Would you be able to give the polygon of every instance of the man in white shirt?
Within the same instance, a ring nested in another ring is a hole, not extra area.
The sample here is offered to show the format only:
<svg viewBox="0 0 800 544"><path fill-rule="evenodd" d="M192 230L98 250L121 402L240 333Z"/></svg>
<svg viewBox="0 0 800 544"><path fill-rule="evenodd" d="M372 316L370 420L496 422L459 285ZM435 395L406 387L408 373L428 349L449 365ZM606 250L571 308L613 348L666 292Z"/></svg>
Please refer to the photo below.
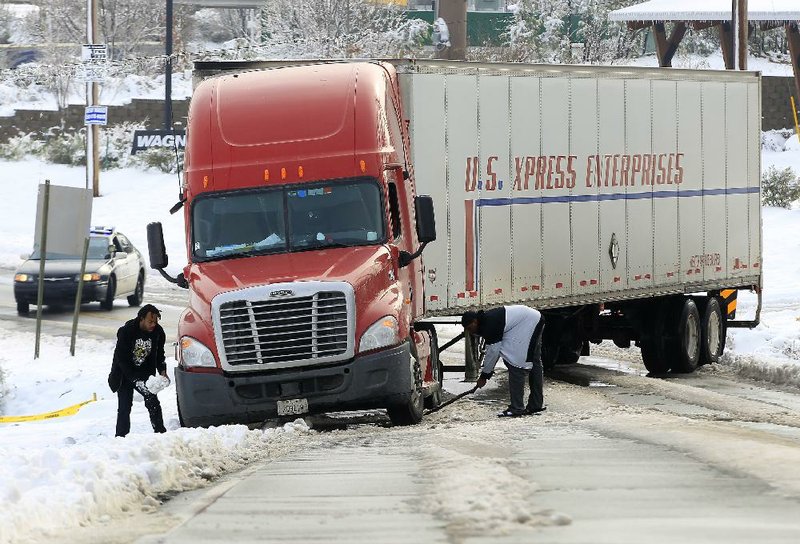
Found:
<svg viewBox="0 0 800 544"><path fill-rule="evenodd" d="M492 376L498 360L502 357L508 369L509 377L510 406L497 416L504 417L517 417L527 414L534 414L545 410L543 402L543 369L541 359L541 349L544 318L538 310L522 305L511 305L483 311L467 311L462 316L462 324L466 331L484 338L487 346L480 376L476 385L481 389ZM524 402L524 385L527 380L529 384L530 395L526 406Z"/></svg>

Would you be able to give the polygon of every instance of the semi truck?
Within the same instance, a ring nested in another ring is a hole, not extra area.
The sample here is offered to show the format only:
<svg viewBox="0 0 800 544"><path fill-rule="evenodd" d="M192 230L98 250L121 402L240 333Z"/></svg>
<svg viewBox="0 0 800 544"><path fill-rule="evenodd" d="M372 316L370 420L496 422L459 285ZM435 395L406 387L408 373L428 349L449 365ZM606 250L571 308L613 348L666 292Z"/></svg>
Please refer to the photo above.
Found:
<svg viewBox="0 0 800 544"><path fill-rule="evenodd" d="M722 356L728 326L755 327L761 307L760 77L758 73L620 67L467 63L427 60L366 60L282 62L197 62L187 128L185 172L176 209L184 208L187 264L176 278L169 275L160 223L147 225L151 266L189 291L188 306L178 322L175 381L181 423L189 426L244 422L316 412L385 408L394 424L413 424L441 400L442 368L436 323L465 311L518 303L534 306L544 314L543 365L576 362L595 343L610 339L620 347L639 346L645 367L653 374L689 372ZM743 289L759 294L754 320L736 320L736 293ZM473 340L469 352L475 356L480 348Z"/></svg>

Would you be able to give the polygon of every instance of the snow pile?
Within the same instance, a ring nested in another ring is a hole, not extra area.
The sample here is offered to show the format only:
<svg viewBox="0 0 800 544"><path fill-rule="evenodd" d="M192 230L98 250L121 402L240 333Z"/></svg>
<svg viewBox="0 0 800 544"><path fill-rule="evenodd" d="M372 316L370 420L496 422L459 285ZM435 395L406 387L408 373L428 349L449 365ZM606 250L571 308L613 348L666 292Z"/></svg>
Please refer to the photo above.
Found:
<svg viewBox="0 0 800 544"><path fill-rule="evenodd" d="M0 543L16 542L33 534L83 525L136 509L147 511L160 504L159 495L196 488L223 473L238 469L287 447L296 432L309 432L302 420L279 429L252 432L244 426L228 426L210 429L181 429L162 435L145 435L122 439L107 437L92 439L70 437L46 447L33 449L3 446L0 450L4 462L0 468L0 499L5 507L0 512Z"/></svg>

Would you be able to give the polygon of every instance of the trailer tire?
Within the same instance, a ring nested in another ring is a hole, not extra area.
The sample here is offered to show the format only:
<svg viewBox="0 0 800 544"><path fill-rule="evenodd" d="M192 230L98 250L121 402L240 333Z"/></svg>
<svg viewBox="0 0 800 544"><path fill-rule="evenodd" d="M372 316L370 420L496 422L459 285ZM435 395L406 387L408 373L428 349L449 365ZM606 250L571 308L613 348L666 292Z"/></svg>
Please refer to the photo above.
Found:
<svg viewBox="0 0 800 544"><path fill-rule="evenodd" d="M406 403L398 405L392 405L386 408L388 415L393 425L412 425L420 422L422 418L424 409L424 402L423 379L420 365L418 360L414 357L410 357L411 373L413 384L413 389L408 398Z"/></svg>
<svg viewBox="0 0 800 544"><path fill-rule="evenodd" d="M669 358L672 362L672 371L680 373L691 373L696 369L700 361L701 343L701 334L700 315L696 304L693 299L686 297L676 301L671 313L673 334L669 335L668 346Z"/></svg>
<svg viewBox="0 0 800 544"><path fill-rule="evenodd" d="M670 369L669 358L665 345L665 333L666 325L665 310L666 303L662 302L656 302L648 313L642 333L642 338L640 342L641 353L643 362L650 375L662 375L668 373Z"/></svg>
<svg viewBox="0 0 800 544"><path fill-rule="evenodd" d="M703 311L700 324L701 334L700 364L717 363L723 352L725 344L726 330L726 326L724 318L723 318L719 301L716 297L709 297Z"/></svg>

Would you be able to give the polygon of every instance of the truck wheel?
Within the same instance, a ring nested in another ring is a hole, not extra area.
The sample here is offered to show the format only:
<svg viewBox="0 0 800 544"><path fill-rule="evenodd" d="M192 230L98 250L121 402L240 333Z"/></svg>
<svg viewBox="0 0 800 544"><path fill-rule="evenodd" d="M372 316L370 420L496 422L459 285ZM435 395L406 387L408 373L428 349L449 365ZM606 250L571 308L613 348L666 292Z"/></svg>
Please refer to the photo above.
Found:
<svg viewBox="0 0 800 544"><path fill-rule="evenodd" d="M17 313L22 316L24 315L28 315L30 310L30 306L29 303L25 302L20 302L18 301L16 305L17 305Z"/></svg>
<svg viewBox="0 0 800 544"><path fill-rule="evenodd" d="M113 304L116 292L116 280L114 275L109 277L106 295L105 299L100 303L102 309L109 311L113 309Z"/></svg>
<svg viewBox="0 0 800 544"><path fill-rule="evenodd" d="M435 328L432 324L426 323L418 325L417 330L426 332L430 335L431 349L431 369L432 379L439 383L439 388L426 398L424 405L426 409L432 409L438 407L441 403L441 399L443 388L443 365L440 360L438 346L438 338Z"/></svg>
<svg viewBox="0 0 800 544"><path fill-rule="evenodd" d="M401 405L389 406L387 410L390 419L394 425L409 425L419 423L423 417L424 403L423 378L419 362L414 357L410 357L410 370L413 382L413 389L407 402Z"/></svg>
<svg viewBox="0 0 800 544"><path fill-rule="evenodd" d="M723 318L719 302L716 297L710 297L705 306L700 323L701 337L700 364L718 363L724 349L726 333L725 321Z"/></svg>
<svg viewBox="0 0 800 544"><path fill-rule="evenodd" d="M700 359L701 335L700 316L695 302L687 297L675 303L672 324L674 328L669 340L668 345L673 372L690 373L697 368Z"/></svg>

